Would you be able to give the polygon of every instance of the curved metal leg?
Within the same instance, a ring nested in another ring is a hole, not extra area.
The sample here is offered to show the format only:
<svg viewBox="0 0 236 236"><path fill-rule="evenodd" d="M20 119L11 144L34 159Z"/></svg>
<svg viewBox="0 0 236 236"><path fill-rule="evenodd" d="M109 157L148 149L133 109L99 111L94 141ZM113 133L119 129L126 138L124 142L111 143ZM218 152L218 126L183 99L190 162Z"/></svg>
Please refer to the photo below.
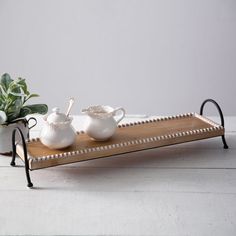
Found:
<svg viewBox="0 0 236 236"><path fill-rule="evenodd" d="M21 138L23 147L24 155L25 164L25 168L26 178L28 183L27 186L32 189L33 185L30 178L29 169L29 164L27 154L27 150L24 136L21 130L18 127L14 129L12 135L12 157L11 166L15 166L16 149L16 145L15 140L16 136L16 132L18 132Z"/></svg>
<svg viewBox="0 0 236 236"><path fill-rule="evenodd" d="M224 117L221 109L219 105L215 100L211 99L206 99L202 104L200 108L200 115L204 114L203 113L203 109L206 103L209 102L213 103L216 107L219 113L221 121L221 124L224 128ZM224 149L228 149L228 146L225 139L225 135L220 136L222 137L222 141L224 145Z"/></svg>

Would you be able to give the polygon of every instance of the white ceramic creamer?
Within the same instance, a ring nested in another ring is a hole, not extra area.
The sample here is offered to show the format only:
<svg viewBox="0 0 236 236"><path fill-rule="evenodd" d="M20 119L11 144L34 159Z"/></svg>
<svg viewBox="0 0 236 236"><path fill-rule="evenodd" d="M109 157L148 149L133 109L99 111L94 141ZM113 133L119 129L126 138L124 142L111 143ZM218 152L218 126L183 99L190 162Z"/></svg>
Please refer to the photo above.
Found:
<svg viewBox="0 0 236 236"><path fill-rule="evenodd" d="M118 123L123 119L125 115L125 111L124 108L117 108L115 109L109 106L105 106L99 105L97 106L91 106L86 109L82 109L82 113L86 114L87 116L85 123L85 131L89 136L95 140L100 141L104 141L112 137L114 134L116 130ZM117 119L115 119L115 117L119 112L121 113Z"/></svg>

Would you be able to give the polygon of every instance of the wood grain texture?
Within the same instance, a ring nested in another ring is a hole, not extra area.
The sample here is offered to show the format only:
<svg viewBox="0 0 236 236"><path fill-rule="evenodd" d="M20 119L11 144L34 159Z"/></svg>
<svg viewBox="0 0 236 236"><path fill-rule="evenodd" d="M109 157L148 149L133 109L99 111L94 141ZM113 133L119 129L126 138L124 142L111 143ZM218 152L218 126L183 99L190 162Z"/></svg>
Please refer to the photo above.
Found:
<svg viewBox="0 0 236 236"><path fill-rule="evenodd" d="M56 150L49 149L42 144L39 139L35 139L29 142L27 145L30 169L32 170L66 164L93 159L148 149L171 145L181 143L197 140L220 136L224 134L224 128L217 124L197 114L186 114L173 117L167 117L146 121L120 125L116 133L110 140L103 142L97 142L92 140L83 132L78 135L74 144L66 149ZM23 161L23 150L21 145L17 145L17 152Z"/></svg>

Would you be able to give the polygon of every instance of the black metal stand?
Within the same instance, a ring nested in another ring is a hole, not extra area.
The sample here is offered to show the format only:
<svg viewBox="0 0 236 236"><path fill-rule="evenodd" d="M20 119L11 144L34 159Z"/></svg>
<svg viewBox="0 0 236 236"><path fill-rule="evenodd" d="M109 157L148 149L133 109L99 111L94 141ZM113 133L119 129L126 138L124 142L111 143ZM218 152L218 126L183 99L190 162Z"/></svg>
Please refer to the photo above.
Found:
<svg viewBox="0 0 236 236"><path fill-rule="evenodd" d="M15 142L16 134L17 131L19 135L20 135L23 147L24 155L25 166L25 170L27 181L28 182L27 187L32 188L33 186L33 185L30 178L29 169L29 163L27 155L27 149L25 139L23 134L21 130L18 127L14 129L12 135L12 157L11 166L15 166L16 150L16 144Z"/></svg>
<svg viewBox="0 0 236 236"><path fill-rule="evenodd" d="M31 181L29 171L30 171L29 166L29 162L27 154L27 148L24 136L20 128L16 127L13 131L12 136L12 157L11 166L15 166L16 150L16 133L18 133L21 139L23 148L25 165L25 170L27 182L27 187L31 188L33 187L33 183ZM218 110L220 116L221 122L221 124L224 128L224 119L222 111L220 107L217 102L212 99L206 99L202 104L200 108L200 115L204 114L203 113L203 110L206 103L210 102L214 104ZM222 141L224 145L224 149L228 149L228 146L225 139L225 135L224 134L220 137L222 137Z"/></svg>
<svg viewBox="0 0 236 236"><path fill-rule="evenodd" d="M203 109L206 103L209 102L213 103L216 107L219 113L221 121L221 124L224 128L224 117L221 109L219 105L215 100L211 99L206 99L202 104L200 108L200 115L204 114L203 113ZM222 137L222 141L224 145L224 149L228 149L228 146L225 139L225 135L220 136Z"/></svg>

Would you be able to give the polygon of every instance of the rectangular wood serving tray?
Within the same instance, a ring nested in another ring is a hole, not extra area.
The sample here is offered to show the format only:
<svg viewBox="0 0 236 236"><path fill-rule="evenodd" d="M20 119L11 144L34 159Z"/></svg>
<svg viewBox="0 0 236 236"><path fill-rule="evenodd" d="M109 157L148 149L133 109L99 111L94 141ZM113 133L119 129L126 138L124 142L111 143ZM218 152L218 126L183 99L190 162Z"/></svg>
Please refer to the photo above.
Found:
<svg viewBox="0 0 236 236"><path fill-rule="evenodd" d="M83 131L77 133L76 141L73 145L67 148L58 150L53 150L46 147L42 144L38 138L27 141L27 152L29 163L29 169L33 170L55 166L105 157L132 152L176 144L197 140L210 138L224 135L224 127L196 113L189 113L179 115L160 118L145 121L119 125L115 134L110 140L101 142L91 140ZM22 144L17 144L16 152L24 162L24 156Z"/></svg>

